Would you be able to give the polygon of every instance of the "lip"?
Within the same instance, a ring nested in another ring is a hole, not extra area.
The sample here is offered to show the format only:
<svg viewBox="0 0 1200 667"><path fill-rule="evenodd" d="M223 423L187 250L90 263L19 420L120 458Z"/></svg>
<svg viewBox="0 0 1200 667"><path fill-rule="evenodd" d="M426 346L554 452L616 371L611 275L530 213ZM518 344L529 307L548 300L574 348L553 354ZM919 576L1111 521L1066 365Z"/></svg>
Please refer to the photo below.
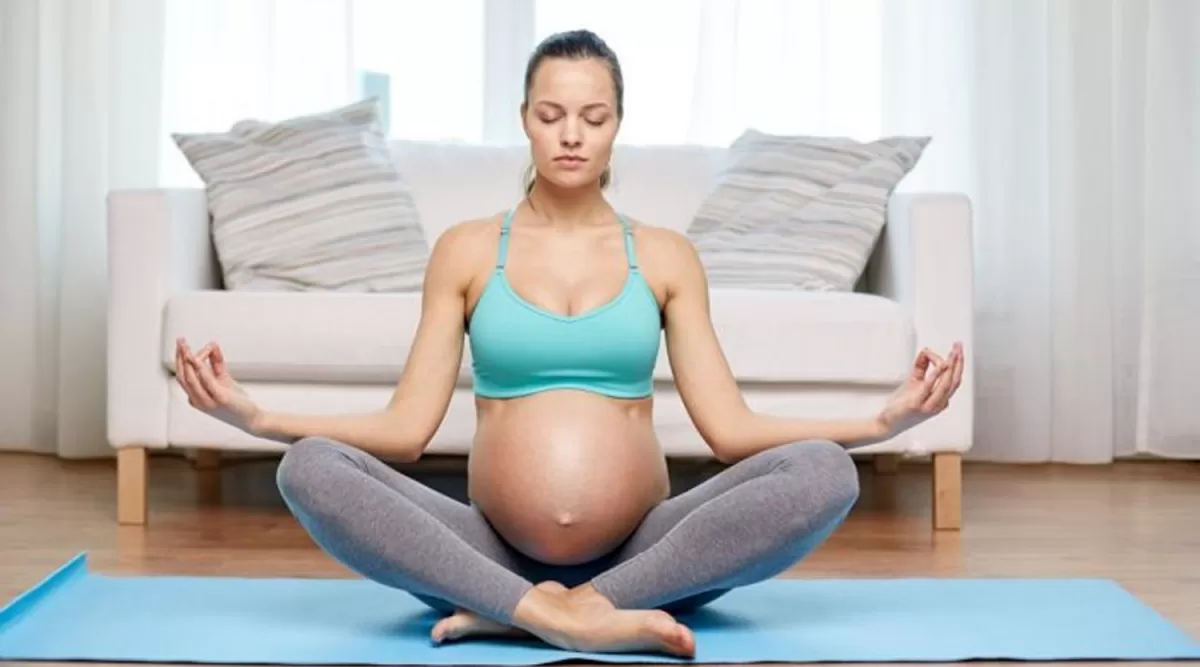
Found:
<svg viewBox="0 0 1200 667"><path fill-rule="evenodd" d="M587 160L579 156L558 156L552 162L560 169L567 171L574 171L582 169Z"/></svg>

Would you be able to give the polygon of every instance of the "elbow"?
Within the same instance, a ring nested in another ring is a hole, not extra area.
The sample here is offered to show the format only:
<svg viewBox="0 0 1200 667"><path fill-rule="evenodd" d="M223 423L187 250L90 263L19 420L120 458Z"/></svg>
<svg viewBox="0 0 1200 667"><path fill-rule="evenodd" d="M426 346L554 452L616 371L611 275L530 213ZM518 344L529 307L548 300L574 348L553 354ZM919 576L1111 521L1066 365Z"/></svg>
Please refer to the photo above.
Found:
<svg viewBox="0 0 1200 667"><path fill-rule="evenodd" d="M403 443L387 449L387 453L386 458L396 463L403 464L410 464L418 462L421 458L424 451L424 447L418 446L413 446L407 443Z"/></svg>
<svg viewBox="0 0 1200 667"><path fill-rule="evenodd" d="M735 463L743 457L742 453L749 429L749 419L752 415L748 410L705 424L701 424L699 430L701 436L717 461L727 465Z"/></svg>
<svg viewBox="0 0 1200 667"><path fill-rule="evenodd" d="M713 454L714 460L723 465L731 465L737 462L738 458L730 450L716 446L710 443L710 448Z"/></svg>
<svg viewBox="0 0 1200 667"><path fill-rule="evenodd" d="M414 463L420 460L433 437L435 429L425 426L418 421L413 420L393 411L388 411L386 415L384 430L381 439L386 458L399 463Z"/></svg>
<svg viewBox="0 0 1200 667"><path fill-rule="evenodd" d="M425 449L425 444L406 439L392 438L380 441L369 452L390 463L403 464L417 463L422 457Z"/></svg>
<svg viewBox="0 0 1200 667"><path fill-rule="evenodd" d="M396 429L397 437L390 440L388 449L390 454L389 458L393 459L398 463L417 463L425 453L426 448L433 438L433 434L426 429L414 428L406 428L402 426Z"/></svg>
<svg viewBox="0 0 1200 667"><path fill-rule="evenodd" d="M723 442L725 443L714 443L710 444L714 459L719 463L727 466L732 465L737 463L746 457L746 450L733 443Z"/></svg>

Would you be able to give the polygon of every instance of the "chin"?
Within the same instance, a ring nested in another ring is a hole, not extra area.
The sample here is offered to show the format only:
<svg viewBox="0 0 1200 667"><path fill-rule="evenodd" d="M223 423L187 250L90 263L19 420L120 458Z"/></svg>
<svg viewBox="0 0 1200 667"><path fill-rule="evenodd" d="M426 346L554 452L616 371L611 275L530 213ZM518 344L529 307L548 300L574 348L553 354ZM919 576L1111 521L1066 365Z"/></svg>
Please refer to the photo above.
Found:
<svg viewBox="0 0 1200 667"><path fill-rule="evenodd" d="M550 175L546 175L539 177L561 189L568 190L586 188L590 187L597 183L600 178L600 174L581 173L553 173Z"/></svg>

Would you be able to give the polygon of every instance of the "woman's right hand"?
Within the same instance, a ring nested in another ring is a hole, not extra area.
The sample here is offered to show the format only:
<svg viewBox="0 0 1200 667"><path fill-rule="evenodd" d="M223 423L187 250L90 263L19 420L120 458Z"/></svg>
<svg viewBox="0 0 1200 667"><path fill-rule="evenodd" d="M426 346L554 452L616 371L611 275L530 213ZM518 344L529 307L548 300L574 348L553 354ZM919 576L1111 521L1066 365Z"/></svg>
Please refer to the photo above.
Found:
<svg viewBox="0 0 1200 667"><path fill-rule="evenodd" d="M215 342L210 343L196 353L192 352L185 339L179 338L176 345L176 379L187 395L190 405L203 411L213 417L252 435L256 433L263 412L228 372L222 350Z"/></svg>

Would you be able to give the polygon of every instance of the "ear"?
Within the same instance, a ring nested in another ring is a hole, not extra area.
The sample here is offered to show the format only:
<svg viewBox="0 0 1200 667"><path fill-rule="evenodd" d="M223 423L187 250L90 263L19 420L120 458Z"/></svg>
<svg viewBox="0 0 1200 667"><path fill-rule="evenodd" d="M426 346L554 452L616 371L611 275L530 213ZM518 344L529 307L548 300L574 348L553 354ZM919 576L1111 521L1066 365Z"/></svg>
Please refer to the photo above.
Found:
<svg viewBox="0 0 1200 667"><path fill-rule="evenodd" d="M521 125L524 133L527 139L530 139L530 134L527 119L528 103L522 102L519 108L521 120Z"/></svg>

